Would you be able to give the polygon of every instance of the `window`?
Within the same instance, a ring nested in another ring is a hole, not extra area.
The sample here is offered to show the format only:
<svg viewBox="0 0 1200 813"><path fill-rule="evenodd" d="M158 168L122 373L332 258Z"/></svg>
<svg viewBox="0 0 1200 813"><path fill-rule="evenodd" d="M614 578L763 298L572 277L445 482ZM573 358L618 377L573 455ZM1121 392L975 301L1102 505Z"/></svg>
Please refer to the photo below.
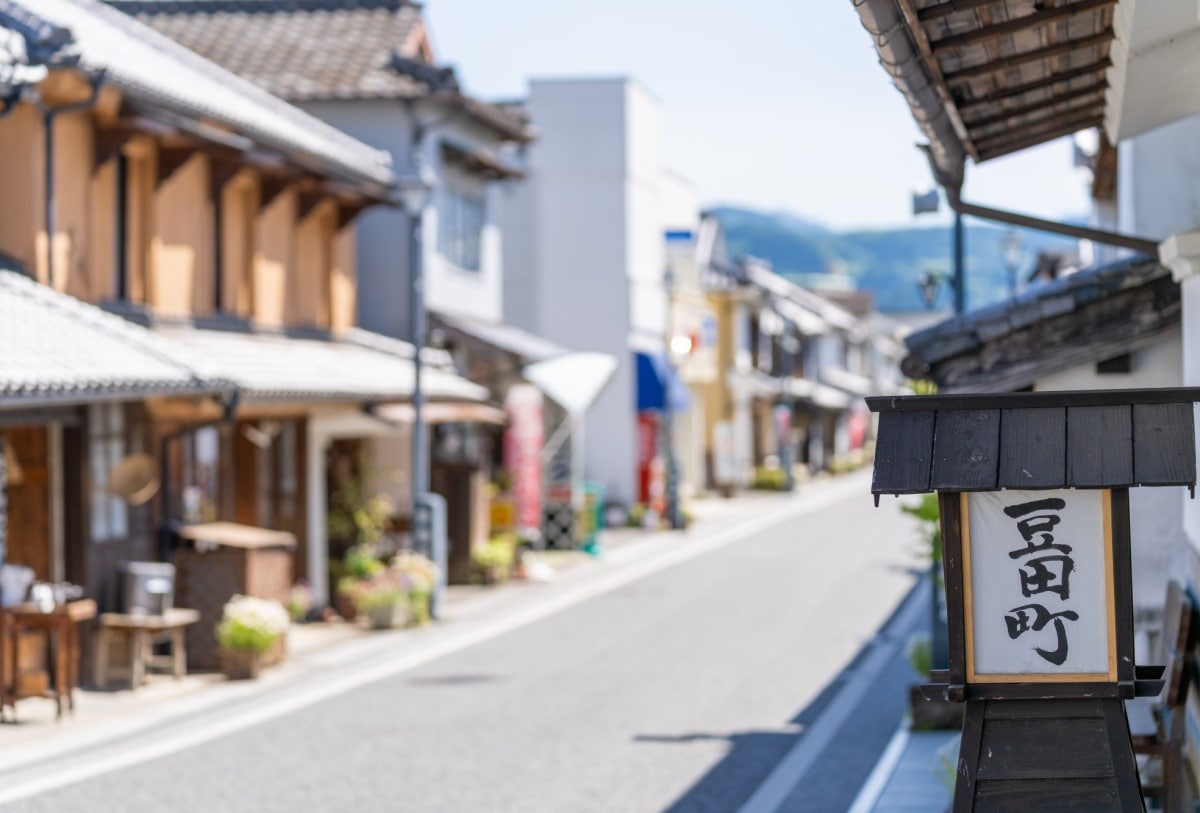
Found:
<svg viewBox="0 0 1200 813"><path fill-rule="evenodd" d="M91 407L89 412L88 431L88 449L90 465L90 510L91 536L93 541L100 542L123 538L128 534L128 519L127 506L121 498L109 492L109 476L125 455L126 450L124 409L122 404L104 404Z"/></svg>
<svg viewBox="0 0 1200 813"><path fill-rule="evenodd" d="M452 184L442 186L438 215L439 223L438 250L446 260L465 270L479 271L481 262L481 240L485 217L485 201L483 191L470 191Z"/></svg>

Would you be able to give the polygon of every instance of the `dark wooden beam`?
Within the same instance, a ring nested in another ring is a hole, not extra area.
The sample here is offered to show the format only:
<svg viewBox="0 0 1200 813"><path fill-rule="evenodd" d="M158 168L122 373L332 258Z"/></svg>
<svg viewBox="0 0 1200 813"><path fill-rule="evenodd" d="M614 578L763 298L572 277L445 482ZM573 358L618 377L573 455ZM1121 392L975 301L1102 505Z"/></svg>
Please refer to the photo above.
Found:
<svg viewBox="0 0 1200 813"><path fill-rule="evenodd" d="M1117 191L1118 153L1116 148L1109 141L1101 127L1099 150L1094 159L1092 194L1093 198L1098 201L1115 201Z"/></svg>
<svg viewBox="0 0 1200 813"><path fill-rule="evenodd" d="M1103 123L1103 112L1089 112L1079 117L1051 123L1043 127L1009 133L1004 136L985 140L979 148L984 161L1044 143L1057 138L1066 136L1090 127L1100 127Z"/></svg>
<svg viewBox="0 0 1200 813"><path fill-rule="evenodd" d="M298 222L302 221L308 217L318 205L328 197L327 193L322 189L318 187L309 187L300 189L298 197L298 205L296 218Z"/></svg>
<svg viewBox="0 0 1200 813"><path fill-rule="evenodd" d="M98 171L101 166L119 154L122 149L137 133L131 128L112 128L96 129L93 139L94 153L94 171Z"/></svg>
<svg viewBox="0 0 1200 813"><path fill-rule="evenodd" d="M1051 8L1045 8L1034 13L985 26L974 30L953 35L931 42L931 49L935 55L952 49L956 49L979 43L986 42L1024 30L1045 25L1080 14L1106 8L1115 5L1118 0L1081 0L1077 2Z"/></svg>
<svg viewBox="0 0 1200 813"><path fill-rule="evenodd" d="M296 180L291 176L279 174L262 174L260 181L260 211L265 209L286 189Z"/></svg>
<svg viewBox="0 0 1200 813"><path fill-rule="evenodd" d="M337 217L337 229L339 232L356 219L371 203L364 198L361 198L353 202L342 200L338 202Z"/></svg>
<svg viewBox="0 0 1200 813"><path fill-rule="evenodd" d="M161 186L168 180L198 152L194 147L181 147L160 147L157 153L157 185Z"/></svg>
<svg viewBox="0 0 1200 813"><path fill-rule="evenodd" d="M1013 69L1023 65L1072 53L1091 47L1109 45L1114 36L1113 28L1109 27L1097 34L1075 40L1068 40L1037 49L1001 57L944 74L946 81L952 83L982 77L999 71Z"/></svg>
<svg viewBox="0 0 1200 813"><path fill-rule="evenodd" d="M949 118L958 134L964 150L973 160L978 161L979 157L969 139L962 138L965 132L958 107L954 96L941 73L940 63L935 57L927 33L920 23L917 12L912 0L895 0L897 6L900 11L922 57L922 61L930 75L935 89Z"/></svg>
<svg viewBox="0 0 1200 813"><path fill-rule="evenodd" d="M226 184L234 177L245 168L245 164L233 156L221 151L210 152L210 196L215 201L219 199Z"/></svg>
<svg viewBox="0 0 1200 813"><path fill-rule="evenodd" d="M964 112L985 105L1021 96L1035 91L1044 89L1082 77L1097 74L1105 70L1111 64L1109 58L1105 56L1103 60L1075 69L1052 75L1036 81L997 90L983 97L959 103L959 109Z"/></svg>
<svg viewBox="0 0 1200 813"><path fill-rule="evenodd" d="M1004 408L1036 408L1181 403L1200 403L1200 387L1180 387L1175 388L1121 389L969 394L944 394L925 396L872 396L864 398L871 412L901 412L943 410L970 410Z"/></svg>
<svg viewBox="0 0 1200 813"><path fill-rule="evenodd" d="M994 4L1001 0L950 0L939 4L928 6L919 10L918 14L919 20L923 23L928 21L942 18L955 13Z"/></svg>
<svg viewBox="0 0 1200 813"><path fill-rule="evenodd" d="M1102 96L1107 87L1106 82L1102 81L1055 97L1051 99L1002 110L995 114L965 121L968 130L987 127L1001 122L1041 113L1040 118L1078 108L1083 106L1077 102L1082 99L1091 100L1097 96Z"/></svg>

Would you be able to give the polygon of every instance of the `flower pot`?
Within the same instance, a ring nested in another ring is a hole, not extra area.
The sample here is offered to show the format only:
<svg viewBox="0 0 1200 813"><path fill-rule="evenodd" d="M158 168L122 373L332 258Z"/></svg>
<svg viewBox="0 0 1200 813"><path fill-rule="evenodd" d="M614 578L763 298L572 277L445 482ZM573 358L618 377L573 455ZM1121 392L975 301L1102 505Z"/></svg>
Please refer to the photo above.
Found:
<svg viewBox="0 0 1200 813"><path fill-rule="evenodd" d="M342 592L338 592L335 597L335 608L340 616L347 621L353 621L357 618L358 614L354 596L348 593Z"/></svg>
<svg viewBox="0 0 1200 813"><path fill-rule="evenodd" d="M249 649L221 649L220 655L221 670L229 680L258 679L262 663L262 654Z"/></svg>
<svg viewBox="0 0 1200 813"><path fill-rule="evenodd" d="M370 628L375 630L397 628L405 625L408 620L408 609L404 603L371 606L366 613Z"/></svg>

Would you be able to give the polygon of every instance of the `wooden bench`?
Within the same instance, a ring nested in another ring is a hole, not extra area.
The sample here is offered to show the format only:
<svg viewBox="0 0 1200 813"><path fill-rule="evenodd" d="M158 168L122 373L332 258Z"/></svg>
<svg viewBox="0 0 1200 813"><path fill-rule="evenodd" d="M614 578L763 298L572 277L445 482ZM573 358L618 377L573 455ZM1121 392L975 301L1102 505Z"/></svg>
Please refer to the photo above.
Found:
<svg viewBox="0 0 1200 813"><path fill-rule="evenodd" d="M100 616L97 637L94 681L98 688L107 688L110 668L110 650L114 640L125 639L128 649L128 671L131 690L144 684L147 668L167 667L176 679L186 674L186 628L200 620L200 613L194 609L170 608L161 615L105 613ZM153 655L153 644L160 640L169 641L171 649L170 655L160 658Z"/></svg>
<svg viewBox="0 0 1200 813"><path fill-rule="evenodd" d="M1147 797L1160 799L1164 813L1181 813L1188 809L1189 789L1184 762L1184 744L1186 740L1186 709L1188 693L1196 676L1192 650L1195 646L1200 624L1193 622L1195 608L1185 589L1176 580L1169 583L1163 618L1163 633L1155 660L1165 664L1164 687L1161 694L1148 704L1132 701L1127 704L1131 724L1134 752L1161 760L1162 772L1161 782L1151 783L1143 782L1143 792Z"/></svg>

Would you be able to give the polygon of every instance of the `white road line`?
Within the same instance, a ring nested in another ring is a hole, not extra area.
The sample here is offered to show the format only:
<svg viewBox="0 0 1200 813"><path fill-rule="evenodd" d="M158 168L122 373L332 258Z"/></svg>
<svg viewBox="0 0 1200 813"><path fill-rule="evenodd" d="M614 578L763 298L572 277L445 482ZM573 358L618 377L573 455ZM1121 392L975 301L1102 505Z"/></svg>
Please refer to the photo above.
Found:
<svg viewBox="0 0 1200 813"><path fill-rule="evenodd" d="M95 757L82 764L70 766L24 781L16 780L0 789L0 804L9 803L178 752L294 712L343 693L410 670L513 631L595 598L773 527L782 522L821 509L859 493L867 503L862 477L851 476L800 496L760 516L705 537L681 540L680 547L654 559L643 561L510 616L432 644L418 652L332 678L318 685L296 690L277 698L264 697L255 707L231 717L211 722L198 722L194 728L142 745Z"/></svg>
<svg viewBox="0 0 1200 813"><path fill-rule="evenodd" d="M849 680L813 725L809 727L799 740L749 799L743 805L737 813L775 813L791 793L816 760L837 736L844 734L846 721L868 693L877 677L895 657L905 642L898 637L881 640L851 674ZM926 588L922 587L909 595L901 612L888 626L907 629L915 620L918 615L927 611L929 602Z"/></svg>
<svg viewBox="0 0 1200 813"><path fill-rule="evenodd" d="M910 738L908 723L903 721L893 737L847 813L872 813L903 754Z"/></svg>

